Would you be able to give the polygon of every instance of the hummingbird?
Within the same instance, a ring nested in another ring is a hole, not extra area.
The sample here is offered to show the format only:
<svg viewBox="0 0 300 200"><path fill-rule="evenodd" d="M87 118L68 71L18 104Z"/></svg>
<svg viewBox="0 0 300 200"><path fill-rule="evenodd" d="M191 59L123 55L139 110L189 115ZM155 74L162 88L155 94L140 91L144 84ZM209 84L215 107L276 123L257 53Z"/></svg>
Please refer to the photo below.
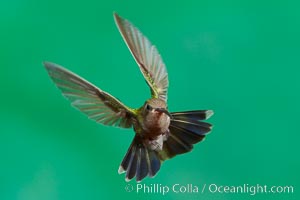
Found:
<svg viewBox="0 0 300 200"><path fill-rule="evenodd" d="M49 62L43 63L50 77L63 94L71 103L76 108L98 123L105 125L123 128L134 128L135 134L133 140L119 167L118 173L126 173L125 180L129 181L134 178L138 182L142 181L145 177L154 177L160 169L163 162L177 155L189 152L193 149L193 145L203 140L207 134L211 131L212 125L204 121L213 115L213 110L198 110L178 112L169 112L167 105L167 95L169 83L167 69L156 47L129 21L114 13L114 19L117 27L146 81L150 89L151 96L141 107L136 109L128 107L119 100L81 77L57 64Z"/></svg>

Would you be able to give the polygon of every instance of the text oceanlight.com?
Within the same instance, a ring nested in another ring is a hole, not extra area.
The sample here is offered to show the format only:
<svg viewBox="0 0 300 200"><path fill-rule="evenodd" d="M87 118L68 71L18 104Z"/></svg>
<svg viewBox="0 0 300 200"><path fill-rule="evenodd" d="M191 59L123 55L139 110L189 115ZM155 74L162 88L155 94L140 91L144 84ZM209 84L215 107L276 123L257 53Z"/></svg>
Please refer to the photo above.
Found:
<svg viewBox="0 0 300 200"><path fill-rule="evenodd" d="M154 184L141 184L139 183L135 185L127 184L125 187L125 191L130 192L142 193L149 194L160 194L165 195L169 193L196 193L194 194L203 193L210 193L215 194L213 193L226 194L246 194L253 195L265 193L266 194L274 194L278 193L292 194L294 191L294 187L286 185L287 186L271 186L259 184L252 185L248 184L236 185L229 185L207 184L181 184L177 183L172 185Z"/></svg>

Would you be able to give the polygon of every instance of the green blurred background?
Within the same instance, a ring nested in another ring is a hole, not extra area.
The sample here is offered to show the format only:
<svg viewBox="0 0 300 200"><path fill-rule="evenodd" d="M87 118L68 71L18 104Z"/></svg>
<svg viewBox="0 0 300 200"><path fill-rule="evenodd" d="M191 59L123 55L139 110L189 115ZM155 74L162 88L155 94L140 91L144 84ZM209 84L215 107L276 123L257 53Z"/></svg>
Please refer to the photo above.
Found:
<svg viewBox="0 0 300 200"><path fill-rule="evenodd" d="M0 200L27 200L130 199L300 199L298 190L300 186L299 176L300 162L299 156L300 70L300 14L298 1L223 1L219 0L187 1L99 1L93 0L75 1L1 0L0 5L0 73L1 94L0 103ZM107 127L97 124L70 106L51 81L42 65L45 60L56 62L77 73L120 99L129 106L140 107L149 96L149 91L138 68L119 34L113 20L113 11L130 20L157 46L168 68L170 83L168 104L171 111L199 109L213 109L216 113L209 121L215 125L213 131L204 142L196 146L192 152L165 162L155 179L147 179L142 182L149 185L154 183L171 186L177 183L184 185L189 183L200 186L204 184L233 185L251 184L294 186L294 194L260 194L253 196L246 194L180 194L170 193L164 196L160 194L128 193L123 189L127 184L124 180L124 175L117 175L118 167L133 137L133 131Z"/></svg>

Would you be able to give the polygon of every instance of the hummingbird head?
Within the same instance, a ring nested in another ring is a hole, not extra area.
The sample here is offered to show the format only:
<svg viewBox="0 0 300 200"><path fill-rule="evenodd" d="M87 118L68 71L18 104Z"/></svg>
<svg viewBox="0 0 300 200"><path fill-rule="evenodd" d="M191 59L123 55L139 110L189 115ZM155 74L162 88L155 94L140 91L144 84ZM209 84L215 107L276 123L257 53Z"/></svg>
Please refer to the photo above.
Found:
<svg viewBox="0 0 300 200"><path fill-rule="evenodd" d="M147 100L144 105L144 114L147 115L160 115L164 113L165 114L171 118L172 118L171 114L168 112L166 103L164 102L166 101L156 98L152 98L148 100Z"/></svg>

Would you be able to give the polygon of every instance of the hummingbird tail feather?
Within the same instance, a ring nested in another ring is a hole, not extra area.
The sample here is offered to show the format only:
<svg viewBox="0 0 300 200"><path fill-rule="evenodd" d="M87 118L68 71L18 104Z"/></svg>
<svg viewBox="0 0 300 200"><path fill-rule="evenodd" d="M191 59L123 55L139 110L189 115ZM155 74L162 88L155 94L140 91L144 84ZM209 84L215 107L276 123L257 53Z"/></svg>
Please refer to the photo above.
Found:
<svg viewBox="0 0 300 200"><path fill-rule="evenodd" d="M210 117L214 113L209 110L200 110L198 111L193 111L181 112L171 113L172 117L169 128L170 133L168 139L164 142L163 146L163 150L159 154L161 160L169 159L179 154L187 153L193 149L193 145L201 141L205 138L206 134L211 131L212 125L208 123L199 120L204 120Z"/></svg>
<svg viewBox="0 0 300 200"><path fill-rule="evenodd" d="M187 120L187 121L191 119L196 120L205 120L209 118L213 115L213 111L211 110L195 110L193 111L174 112L170 114L175 118L180 119Z"/></svg>
<svg viewBox="0 0 300 200"><path fill-rule="evenodd" d="M136 177L136 181L139 182L148 175L150 177L154 177L159 170L160 168L161 162L157 153L153 150L148 149L143 143L140 137L139 136L135 136L119 168L119 174L127 172L126 173L126 181L129 181L135 177Z"/></svg>

